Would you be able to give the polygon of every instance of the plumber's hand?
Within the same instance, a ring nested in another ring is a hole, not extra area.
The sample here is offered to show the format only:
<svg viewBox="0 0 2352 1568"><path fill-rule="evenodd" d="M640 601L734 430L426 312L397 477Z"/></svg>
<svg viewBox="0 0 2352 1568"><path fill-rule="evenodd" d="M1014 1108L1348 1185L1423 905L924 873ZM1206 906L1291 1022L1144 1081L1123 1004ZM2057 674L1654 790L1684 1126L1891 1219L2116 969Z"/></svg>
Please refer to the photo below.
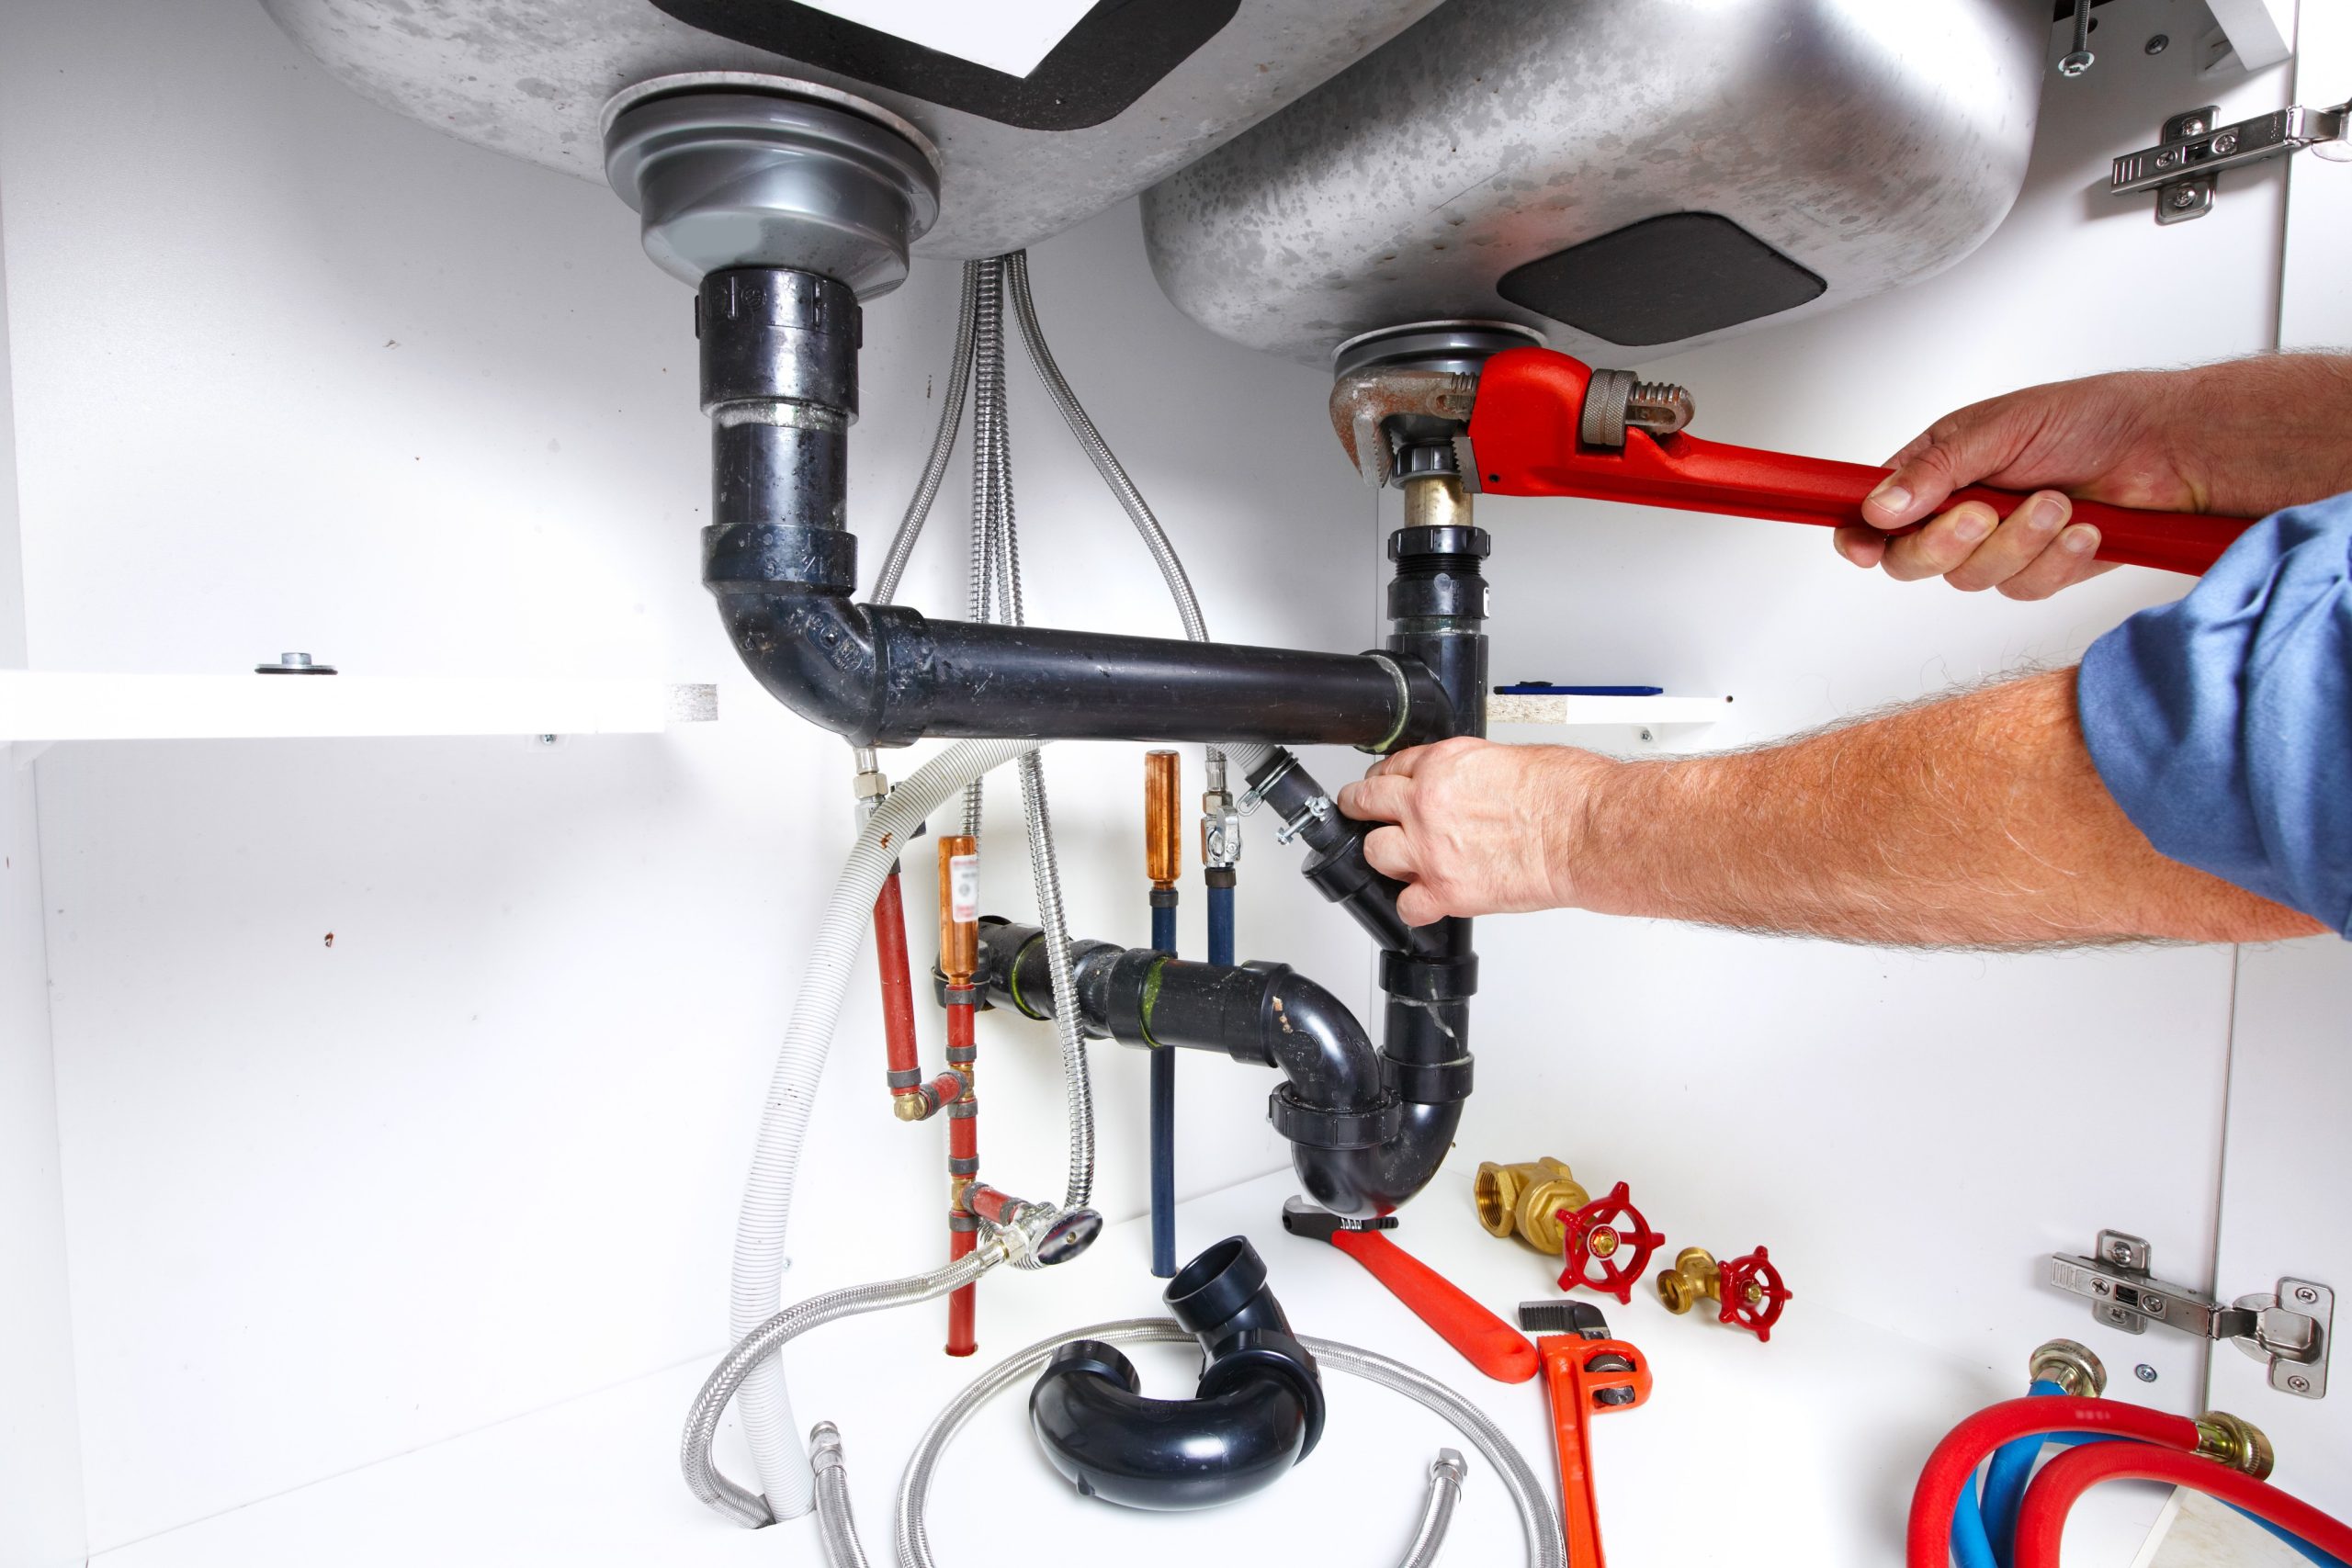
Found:
<svg viewBox="0 0 2352 1568"><path fill-rule="evenodd" d="M1442 917L1524 911L1558 907L1570 902L1566 874L1553 870L1569 863L1564 848L1589 771L1611 766L1603 758L1565 748L1507 745L1461 737L1386 756L1340 793L1339 807L1350 818L1385 823L1365 840L1366 858L1375 869L1409 884L1397 903L1407 923L1421 926Z"/></svg>
<svg viewBox="0 0 2352 1568"><path fill-rule="evenodd" d="M1940 576L1963 592L1995 588L2012 599L2039 600L2109 569L2092 558L2100 538L2095 526L2071 524L2067 493L2141 508L2186 511L2199 510L2199 489L2178 466L2181 453L2167 433L2180 417L2178 376L2133 372L2030 389L1971 405L1938 421L1889 460L1894 471L1863 504L1866 524L1838 528L1833 542L1843 558L1863 568L1879 565L1901 581ZM1943 507L1952 491L1977 483L2035 492L2004 518L1981 502ZM1925 521L1920 532L1890 541L1882 532Z"/></svg>

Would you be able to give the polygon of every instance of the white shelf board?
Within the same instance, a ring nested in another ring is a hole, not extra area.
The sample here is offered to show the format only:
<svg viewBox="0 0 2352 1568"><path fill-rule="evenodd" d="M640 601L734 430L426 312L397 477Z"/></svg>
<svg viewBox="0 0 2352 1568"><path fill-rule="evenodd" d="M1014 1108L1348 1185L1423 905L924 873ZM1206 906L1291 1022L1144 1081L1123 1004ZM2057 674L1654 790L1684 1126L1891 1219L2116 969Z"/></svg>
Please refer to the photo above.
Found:
<svg viewBox="0 0 2352 1568"><path fill-rule="evenodd" d="M659 733L673 724L716 718L716 687L631 679L570 679L491 676L446 678L336 675L131 674L0 671L0 743L104 740Z"/></svg>
<svg viewBox="0 0 2352 1568"><path fill-rule="evenodd" d="M1714 697L1490 694L1487 715L1489 725L1510 724L1571 727L1634 726L1645 727L1708 725L1725 716L1731 699Z"/></svg>
<svg viewBox="0 0 2352 1568"><path fill-rule="evenodd" d="M1974 1367L1834 1310L1797 1279L1795 1301L1769 1345L1699 1318L1674 1318L1645 1291L1627 1307L1603 1302L1612 1329L1649 1353L1657 1385L1648 1404L1595 1424L1593 1456L1610 1556L1631 1565L1736 1557L1752 1568L1861 1568L1900 1562L1904 1517L1920 1463L1946 1429L1977 1408L2021 1392L2022 1367ZM93 1568L501 1568L531 1562L594 1568L822 1562L811 1519L747 1532L702 1508L678 1478L677 1429L718 1349L687 1363L96 1554ZM1142 1514L1081 1500L1048 1469L1027 1428L1024 1382L976 1415L943 1465L928 1517L942 1568L1034 1568L1042 1562L1159 1564L1396 1562L1410 1533L1429 1461L1442 1445L1469 1453L1471 1473L1442 1560L1449 1568L1510 1568L1523 1561L1518 1524L1488 1463L1446 1425L1401 1397L1333 1371L1326 1379L1331 1416L1320 1446L1295 1475L1251 1499L1193 1514ZM1111 1226L1085 1258L1053 1271L992 1273L979 1288L979 1356L959 1364L939 1355L944 1303L838 1322L786 1351L802 1426L824 1417L842 1427L855 1512L871 1561L889 1562L895 1485L921 1430L957 1388L1013 1349L1079 1325L1164 1313L1148 1271L1148 1227L1140 1219ZM1194 1199L1180 1207L1180 1256L1232 1233L1250 1235L1296 1328L1392 1355L1448 1382L1495 1418L1549 1483L1557 1480L1541 1382L1505 1385L1484 1380L1342 1253L1283 1233L1278 1210L1296 1182L1286 1171ZM1553 1299L1557 1263L1486 1235L1475 1222L1465 1150L1406 1213L1398 1241L1505 1316L1522 1299ZM2076 1510L2066 1539L2069 1568L2127 1568L2165 1504L2161 1488L2101 1486ZM1150 1393L1189 1393L1199 1357L1178 1347L1128 1348ZM787 1277L792 1298L851 1281L837 1259ZM731 1420L719 1443L723 1466L740 1479L750 1472ZM1703 1549L1736 1533L1736 1553Z"/></svg>

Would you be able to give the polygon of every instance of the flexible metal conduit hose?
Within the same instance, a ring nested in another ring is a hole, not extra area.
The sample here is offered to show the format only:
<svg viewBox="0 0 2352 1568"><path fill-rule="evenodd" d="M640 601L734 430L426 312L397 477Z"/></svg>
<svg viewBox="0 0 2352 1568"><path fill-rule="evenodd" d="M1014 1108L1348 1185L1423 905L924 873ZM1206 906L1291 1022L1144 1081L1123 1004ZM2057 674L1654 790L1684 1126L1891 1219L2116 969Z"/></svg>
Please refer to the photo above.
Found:
<svg viewBox="0 0 2352 1568"><path fill-rule="evenodd" d="M740 1341L709 1373L690 1408L681 1440L681 1468L691 1491L706 1505L752 1529L807 1511L808 1500L791 1509L774 1506L778 1495L772 1489L764 1499L729 1479L716 1469L711 1448L724 1410L759 1368L774 1366L779 1348L805 1332L841 1318L932 1300L969 1283L1007 1256L1002 1239L989 1235L967 1257L917 1276L839 1289L801 1302L771 1315ZM810 1461L797 1466L804 1490L814 1485ZM830 1462L837 1470L840 1462L837 1451Z"/></svg>
<svg viewBox="0 0 2352 1568"><path fill-rule="evenodd" d="M773 1075L738 1224L730 1293L730 1331L740 1342L775 1316L780 1304L786 1241L802 1145L854 962L868 927L871 908L900 845L931 811L973 778L1038 748L1035 740L965 741L950 748L900 784L867 820L843 866L809 950L803 982ZM772 1358L752 1368L741 1399L743 1425L769 1505L778 1518L798 1516L811 1507L811 1478L779 1364Z"/></svg>
<svg viewBox="0 0 2352 1568"><path fill-rule="evenodd" d="M1480 1410L1442 1382L1387 1357L1326 1339L1302 1336L1298 1338L1325 1368L1336 1368L1406 1395L1449 1420L1487 1457L1510 1495L1522 1524L1528 1568L1567 1568L1561 1526L1542 1483L1509 1438ZM947 1446L982 1404L1000 1392L1038 1372L1059 1348L1080 1338L1116 1343L1193 1343L1193 1337L1170 1318L1122 1320L1070 1330L1040 1341L993 1367L963 1390L933 1421L910 1459L897 1496L896 1521L898 1568L936 1568L924 1522L928 1493ZM1412 1550L1422 1551L1421 1535L1430 1529L1427 1511ZM1433 1552L1406 1560L1409 1568L1433 1561Z"/></svg>

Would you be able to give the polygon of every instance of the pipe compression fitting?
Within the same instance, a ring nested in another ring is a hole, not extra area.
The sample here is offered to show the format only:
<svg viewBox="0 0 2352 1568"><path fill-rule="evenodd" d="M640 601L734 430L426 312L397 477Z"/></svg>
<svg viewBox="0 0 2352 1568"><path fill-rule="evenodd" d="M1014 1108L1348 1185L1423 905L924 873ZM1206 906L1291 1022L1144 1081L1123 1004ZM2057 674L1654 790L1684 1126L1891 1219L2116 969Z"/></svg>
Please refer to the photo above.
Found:
<svg viewBox="0 0 2352 1568"><path fill-rule="evenodd" d="M1138 1509L1180 1510L1216 1506L1254 1493L1278 1480L1314 1450L1325 1423L1325 1404L1318 1370L1267 1285L1264 1263L1246 1237L1233 1236L1213 1245L1178 1272L1162 1295L1178 1322L1195 1337L1205 1358L1194 1397L1185 1400L1148 1399L1128 1358L1109 1343L1083 1338L1057 1349L1030 1394L1031 1424L1052 1465L1082 1494Z"/></svg>
<svg viewBox="0 0 2352 1568"><path fill-rule="evenodd" d="M1328 990L1282 964L1213 964L1176 959L1151 950L1082 940L1070 943L1072 984L1084 1032L1130 1044L1218 1050L1238 1061L1278 1068L1286 1079L1269 1095L1269 1122L1292 1144L1294 1165L1306 1195L1333 1213L1362 1215L1399 1206L1422 1190L1445 1156L1467 1088L1467 1061L1430 1069L1396 1061L1376 1047L1351 1011ZM983 917L976 985L1034 1020L1052 1019L1059 1009L1043 937L1035 928Z"/></svg>

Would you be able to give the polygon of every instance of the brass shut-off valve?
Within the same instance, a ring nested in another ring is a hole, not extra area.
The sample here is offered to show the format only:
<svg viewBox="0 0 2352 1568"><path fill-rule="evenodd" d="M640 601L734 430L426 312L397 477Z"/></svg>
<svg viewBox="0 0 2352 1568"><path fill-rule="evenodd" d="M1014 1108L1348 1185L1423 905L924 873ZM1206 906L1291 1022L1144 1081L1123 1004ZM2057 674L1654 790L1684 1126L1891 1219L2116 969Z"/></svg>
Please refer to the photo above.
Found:
<svg viewBox="0 0 2352 1568"><path fill-rule="evenodd" d="M1722 1264L1705 1248L1693 1247L1678 1253L1674 1267L1656 1277L1657 1294L1671 1313L1685 1314L1703 1300L1717 1304L1721 1322L1747 1330L1766 1343L1791 1294L1764 1247Z"/></svg>
<svg viewBox="0 0 2352 1568"><path fill-rule="evenodd" d="M1478 1217L1485 1229L1497 1237L1516 1237L1537 1251L1556 1258L1564 1252L1565 1236L1561 1213L1581 1210L1590 1202L1590 1196L1564 1162L1547 1156L1530 1162L1510 1163L1483 1162L1476 1170L1474 1191Z"/></svg>

